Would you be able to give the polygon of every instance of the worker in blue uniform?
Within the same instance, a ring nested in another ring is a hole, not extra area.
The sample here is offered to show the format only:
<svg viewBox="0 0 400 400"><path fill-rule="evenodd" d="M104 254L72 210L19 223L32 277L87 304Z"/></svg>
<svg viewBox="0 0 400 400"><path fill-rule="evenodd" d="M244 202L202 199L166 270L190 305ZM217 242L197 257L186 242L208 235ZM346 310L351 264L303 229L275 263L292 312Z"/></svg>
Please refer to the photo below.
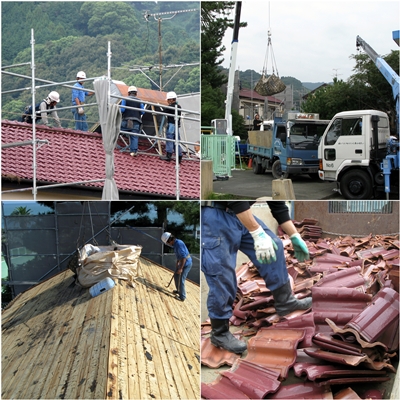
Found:
<svg viewBox="0 0 400 400"><path fill-rule="evenodd" d="M123 99L121 102L121 109L122 117L121 130L126 132L139 133L141 132L142 118L144 111L135 110L130 108L126 108L126 106L129 107L139 108L144 110L144 105L137 97L137 88L134 86L130 86L128 89L128 99ZM130 135L130 156L136 156L138 151L138 145L139 137L136 135Z"/></svg>
<svg viewBox="0 0 400 400"><path fill-rule="evenodd" d="M88 131L88 125L86 121L86 115L83 107L85 100L86 96L90 96L94 94L94 92L90 92L78 89L83 89L83 84L82 80L86 79L86 73L83 71L79 71L76 78L77 82L74 84L74 88L78 88L72 90L72 106L76 106L76 108L72 108L73 113L75 121L75 130Z"/></svg>
<svg viewBox="0 0 400 400"><path fill-rule="evenodd" d="M237 292L236 265L237 250L240 250L249 257L270 290L274 298L274 305L278 315L283 316L295 310L311 308L312 302L311 297L299 300L294 297L291 287L286 265L282 241L269 229L263 221L253 215L250 208L252 203L247 201L203 201L201 212L201 244L202 248L201 267L209 287L207 306L212 330L210 339L213 345L239 354L245 351L247 347L246 343L235 338L229 331L229 320L232 315L232 308ZM267 201L273 216L281 227L290 236L296 257L300 262L310 257L307 247L290 218L287 206L284 201Z"/></svg>
<svg viewBox="0 0 400 400"><path fill-rule="evenodd" d="M168 114L167 119L167 123L166 138L174 140L176 139L180 140L180 136L179 129L181 125L180 119L181 113L181 106L177 102L177 97L176 93L171 91L167 93L166 99L169 107L176 107L178 118L177 125L176 127L175 113L175 109L171 108L165 109L164 112ZM166 156L161 159L169 162L172 158L172 153L175 152L175 143L171 141L166 141ZM181 163L182 159L182 150L179 143L178 145L178 162Z"/></svg>
<svg viewBox="0 0 400 400"><path fill-rule="evenodd" d="M178 239L173 235L169 232L164 232L161 238L164 243L165 244L174 248L174 251L177 259L176 264L176 269L174 275L174 280L176 288L173 292L178 300L183 301L186 299L186 295L185 282L188 274L191 269L192 265L192 259L190 254L185 244L182 240Z"/></svg>

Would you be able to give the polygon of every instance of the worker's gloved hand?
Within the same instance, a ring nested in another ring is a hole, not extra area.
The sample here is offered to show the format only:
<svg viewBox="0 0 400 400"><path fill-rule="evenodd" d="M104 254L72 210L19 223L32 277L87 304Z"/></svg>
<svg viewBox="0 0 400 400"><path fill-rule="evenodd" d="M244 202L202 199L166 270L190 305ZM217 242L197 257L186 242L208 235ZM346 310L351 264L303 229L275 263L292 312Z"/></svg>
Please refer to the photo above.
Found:
<svg viewBox="0 0 400 400"><path fill-rule="evenodd" d="M260 225L259 228L254 231L250 232L254 240L254 248L256 252L256 256L257 260L261 263L270 263L276 261L276 256L275 252L278 248L277 244L274 242L270 236L266 234Z"/></svg>
<svg viewBox="0 0 400 400"><path fill-rule="evenodd" d="M294 234L290 236L290 237L294 251L294 255L297 260L301 262L306 261L304 260L309 259L309 252L306 244L302 238L301 237L299 233L294 233Z"/></svg>

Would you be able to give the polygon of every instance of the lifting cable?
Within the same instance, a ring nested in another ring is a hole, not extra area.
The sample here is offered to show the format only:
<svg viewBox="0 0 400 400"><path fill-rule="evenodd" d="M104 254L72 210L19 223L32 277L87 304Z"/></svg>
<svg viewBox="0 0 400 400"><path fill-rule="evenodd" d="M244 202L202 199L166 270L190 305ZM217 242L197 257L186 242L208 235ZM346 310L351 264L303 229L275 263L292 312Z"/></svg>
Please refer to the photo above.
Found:
<svg viewBox="0 0 400 400"><path fill-rule="evenodd" d="M257 93L263 96L270 96L285 91L286 86L283 82L279 77L279 74L272 45L271 35L271 27L269 22L268 35L267 48L262 71L261 77L254 89ZM270 54L271 56L272 70L272 74L268 75L268 64ZM270 10L269 12L269 19L270 21Z"/></svg>

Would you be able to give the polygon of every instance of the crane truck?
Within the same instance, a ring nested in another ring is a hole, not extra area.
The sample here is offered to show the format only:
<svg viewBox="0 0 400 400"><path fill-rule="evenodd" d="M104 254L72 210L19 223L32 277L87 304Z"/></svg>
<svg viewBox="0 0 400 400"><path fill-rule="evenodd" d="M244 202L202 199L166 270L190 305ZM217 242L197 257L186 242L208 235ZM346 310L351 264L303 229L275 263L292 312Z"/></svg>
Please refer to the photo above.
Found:
<svg viewBox="0 0 400 400"><path fill-rule="evenodd" d="M363 48L392 87L393 95L396 102L396 121L397 137L390 135L389 117L386 113L376 110L362 110L341 112L335 115L326 129L318 147L319 169L318 173L320 179L328 181L336 181L341 194L347 199L361 200L379 196L379 193L386 193L386 198L389 199L389 193L399 193L399 166L400 162L399 143L399 86L400 78L396 73L364 40L357 36L357 45Z"/></svg>

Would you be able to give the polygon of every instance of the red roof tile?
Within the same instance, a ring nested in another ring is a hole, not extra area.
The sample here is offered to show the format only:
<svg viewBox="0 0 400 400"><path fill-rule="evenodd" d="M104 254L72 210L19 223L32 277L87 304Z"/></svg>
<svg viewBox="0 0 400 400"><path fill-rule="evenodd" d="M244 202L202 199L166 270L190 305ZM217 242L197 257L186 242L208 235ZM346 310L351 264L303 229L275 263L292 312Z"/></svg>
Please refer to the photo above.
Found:
<svg viewBox="0 0 400 400"><path fill-rule="evenodd" d="M300 341L303 340L305 334L304 330L286 329L260 329L255 337L248 340L248 353L246 360L263 366L280 373L281 378L285 379L287 377L289 368L292 367L295 362L297 355L297 346Z"/></svg>
<svg viewBox="0 0 400 400"><path fill-rule="evenodd" d="M275 393L282 384L278 381L279 373L264 367L245 360L238 360L229 371L221 371L221 374L229 379L237 388L251 399L263 399L269 393Z"/></svg>
<svg viewBox="0 0 400 400"><path fill-rule="evenodd" d="M248 399L250 398L246 395L236 387L233 384L227 377L220 375L214 382L210 383L201 383L201 397L205 399Z"/></svg>
<svg viewBox="0 0 400 400"><path fill-rule="evenodd" d="M68 129L50 128L40 125L36 128L36 139L49 140L50 144L42 146L37 152L37 180L38 184L70 183L105 178L105 155L101 135ZM146 152L135 157L116 149L114 153L115 179L118 189L122 193L159 197L176 198L175 162L166 163L155 153ZM32 146L27 146L2 149L2 177L31 181L33 177L32 168ZM188 160L184 158L180 166L179 182L181 199L200 199L200 161L192 159ZM28 124L14 121L2 121L2 144L26 141L32 140L32 126ZM104 182L84 184L84 187L103 188ZM139 152L149 148L149 143L139 140Z"/></svg>
<svg viewBox="0 0 400 400"><path fill-rule="evenodd" d="M293 385L282 386L277 393L269 396L269 398L274 399L286 399L284 400L293 399L297 400L308 399L306 400L315 399L320 399L318 400L327 399L333 399L332 393L330 389L319 387L312 382L305 382L307 383L291 384Z"/></svg>

